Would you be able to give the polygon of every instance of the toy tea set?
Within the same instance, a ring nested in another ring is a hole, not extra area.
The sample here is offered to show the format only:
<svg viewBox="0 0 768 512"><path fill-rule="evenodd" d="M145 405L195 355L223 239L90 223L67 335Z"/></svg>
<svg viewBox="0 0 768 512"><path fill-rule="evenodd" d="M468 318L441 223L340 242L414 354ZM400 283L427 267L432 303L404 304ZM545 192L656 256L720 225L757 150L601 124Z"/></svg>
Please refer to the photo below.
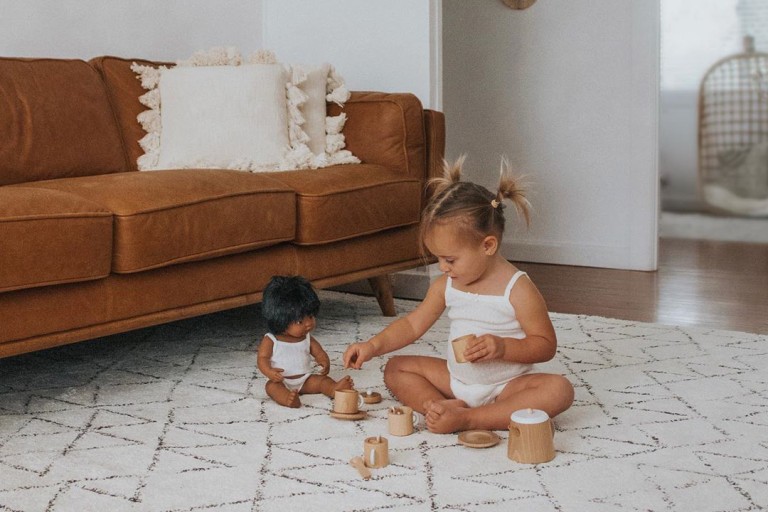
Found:
<svg viewBox="0 0 768 512"><path fill-rule="evenodd" d="M510 418L507 457L515 462L536 464L550 461L555 457L554 442L554 425L545 411L534 409L524 409L513 412ZM337 419L348 420L358 420L367 417L366 411L359 409L365 404L379 403L382 399L381 394L370 389L362 393L354 389L335 391L331 416ZM389 464L388 439L379 435L365 438L363 445L363 455L354 457L349 461L363 479L371 479L370 469L383 468ZM393 406L388 410L387 421L389 434L393 436L407 436L413 433L415 427L422 417L409 406ZM482 430L462 431L458 436L459 443L471 448L485 448L494 446L502 440L495 432Z"/></svg>

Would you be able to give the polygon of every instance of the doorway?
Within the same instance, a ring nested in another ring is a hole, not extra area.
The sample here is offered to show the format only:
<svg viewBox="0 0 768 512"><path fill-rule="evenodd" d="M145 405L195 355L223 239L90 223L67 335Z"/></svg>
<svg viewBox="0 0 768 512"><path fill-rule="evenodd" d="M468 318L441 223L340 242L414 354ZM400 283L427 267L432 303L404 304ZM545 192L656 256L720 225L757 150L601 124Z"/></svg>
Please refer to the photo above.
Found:
<svg viewBox="0 0 768 512"><path fill-rule="evenodd" d="M659 230L661 237L705 239L768 243L768 218L748 216L713 214L712 209L701 199L698 166L698 104L700 83L706 72L717 62L726 57L744 52L745 37L752 37L756 51L768 51L768 3L763 0L661 0L660 43L660 70L659 160L661 185L660 194L661 213Z"/></svg>

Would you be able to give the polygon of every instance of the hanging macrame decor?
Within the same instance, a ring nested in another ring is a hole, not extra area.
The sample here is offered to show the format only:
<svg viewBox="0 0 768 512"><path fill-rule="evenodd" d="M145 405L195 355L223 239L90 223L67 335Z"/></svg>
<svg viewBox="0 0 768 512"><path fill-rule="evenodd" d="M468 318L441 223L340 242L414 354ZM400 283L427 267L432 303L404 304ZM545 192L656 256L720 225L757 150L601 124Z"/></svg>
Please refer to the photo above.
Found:
<svg viewBox="0 0 768 512"><path fill-rule="evenodd" d="M768 216L768 53L755 53L752 38L746 37L745 42L745 52L728 57L715 63L703 77L699 91L698 110L699 188L703 201L715 212L752 216Z"/></svg>

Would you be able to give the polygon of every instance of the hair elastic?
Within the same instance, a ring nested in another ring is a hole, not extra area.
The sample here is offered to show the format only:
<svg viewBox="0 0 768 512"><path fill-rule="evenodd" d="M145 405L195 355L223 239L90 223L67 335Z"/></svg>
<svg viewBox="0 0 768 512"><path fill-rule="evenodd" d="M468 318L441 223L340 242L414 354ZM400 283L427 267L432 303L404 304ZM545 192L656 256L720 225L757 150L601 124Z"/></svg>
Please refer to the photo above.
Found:
<svg viewBox="0 0 768 512"><path fill-rule="evenodd" d="M500 204L501 203L497 200L495 199L491 201L491 205L495 210Z"/></svg>

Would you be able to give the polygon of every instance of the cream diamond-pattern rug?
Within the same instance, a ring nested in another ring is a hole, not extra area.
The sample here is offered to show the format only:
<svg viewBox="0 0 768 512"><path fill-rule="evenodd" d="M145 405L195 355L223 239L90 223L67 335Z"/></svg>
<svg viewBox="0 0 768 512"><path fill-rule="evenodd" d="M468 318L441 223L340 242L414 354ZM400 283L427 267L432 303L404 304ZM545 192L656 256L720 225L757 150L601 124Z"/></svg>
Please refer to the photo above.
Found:
<svg viewBox="0 0 768 512"><path fill-rule="evenodd" d="M565 374L576 386L576 403L556 420L556 458L547 464L523 465L506 457L507 432L499 431L503 443L483 450L459 446L455 435L434 435L422 429L402 439L386 434L386 409L395 403L381 382L384 357L373 360L364 370L351 372L358 388L380 391L385 399L380 404L364 406L370 415L363 421L342 421L329 417L330 400L321 395L304 396L302 409L280 408L265 397L264 379L255 367L256 347L264 331L258 305L0 361L0 510L9 511L395 511L647 511L743 511L768 509L768 336L667 326L592 317L552 314L560 343L557 360L540 366L542 370ZM333 360L332 377L344 375L339 359L348 343L369 338L392 320L382 317L373 298L321 291L322 306L316 336ZM373 479L364 482L347 462L361 452L365 437L384 434L389 440L390 466L373 471ZM402 351L407 353L441 355L449 327L443 318L424 339ZM398 312L411 310L416 302L398 301Z"/></svg>

